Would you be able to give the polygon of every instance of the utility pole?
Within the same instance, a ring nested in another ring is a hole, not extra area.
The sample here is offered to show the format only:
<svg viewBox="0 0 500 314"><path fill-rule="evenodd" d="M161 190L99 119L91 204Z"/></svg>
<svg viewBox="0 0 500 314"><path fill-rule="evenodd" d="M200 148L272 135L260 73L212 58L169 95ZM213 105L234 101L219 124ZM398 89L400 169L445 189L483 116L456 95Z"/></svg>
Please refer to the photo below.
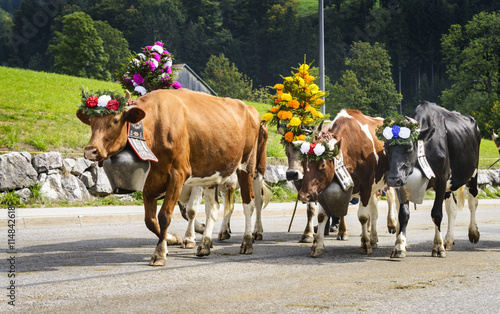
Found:
<svg viewBox="0 0 500 314"><path fill-rule="evenodd" d="M319 82L320 86L319 87L321 91L325 91L325 65L324 42L324 9L323 0L319 0L319 72L320 78ZM325 115L325 103L321 108L321 112ZM325 100L325 97L322 98Z"/></svg>

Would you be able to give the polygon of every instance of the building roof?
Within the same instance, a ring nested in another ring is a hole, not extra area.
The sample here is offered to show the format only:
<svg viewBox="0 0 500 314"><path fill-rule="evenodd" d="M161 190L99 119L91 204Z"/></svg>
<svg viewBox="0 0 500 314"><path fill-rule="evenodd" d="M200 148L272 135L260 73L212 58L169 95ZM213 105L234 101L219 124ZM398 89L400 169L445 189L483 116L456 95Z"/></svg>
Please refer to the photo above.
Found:
<svg viewBox="0 0 500 314"><path fill-rule="evenodd" d="M172 66L179 69L180 69L177 73L178 76L176 80L183 86L181 87L188 89L196 91L204 92L211 95L218 96L216 92L205 82L186 64L176 64Z"/></svg>

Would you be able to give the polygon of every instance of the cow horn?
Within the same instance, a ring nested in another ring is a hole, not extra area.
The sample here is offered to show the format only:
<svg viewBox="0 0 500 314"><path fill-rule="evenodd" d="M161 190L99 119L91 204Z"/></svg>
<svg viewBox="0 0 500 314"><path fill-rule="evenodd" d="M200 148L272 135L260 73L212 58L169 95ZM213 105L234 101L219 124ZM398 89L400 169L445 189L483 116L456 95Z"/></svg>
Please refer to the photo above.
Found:
<svg viewBox="0 0 500 314"><path fill-rule="evenodd" d="M309 129L305 128L301 125L301 127L300 127L303 132L307 134L311 134L314 132Z"/></svg>

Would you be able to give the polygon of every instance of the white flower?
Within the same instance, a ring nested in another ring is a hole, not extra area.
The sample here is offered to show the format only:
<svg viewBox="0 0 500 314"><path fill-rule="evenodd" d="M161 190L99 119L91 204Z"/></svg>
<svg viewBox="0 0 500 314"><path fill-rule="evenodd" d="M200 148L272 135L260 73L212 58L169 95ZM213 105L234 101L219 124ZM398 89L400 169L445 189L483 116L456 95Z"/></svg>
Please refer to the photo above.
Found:
<svg viewBox="0 0 500 314"><path fill-rule="evenodd" d="M138 86L138 84L133 81L132 82L134 87Z"/></svg>
<svg viewBox="0 0 500 314"><path fill-rule="evenodd" d="M392 139L393 137L392 128L390 127L386 127L383 131L383 136L388 140Z"/></svg>
<svg viewBox="0 0 500 314"><path fill-rule="evenodd" d="M136 59L134 59L129 62L136 66L139 66L140 64L140 60Z"/></svg>
<svg viewBox="0 0 500 314"><path fill-rule="evenodd" d="M163 68L171 67L172 65L172 59L170 58L168 58L167 62L164 63Z"/></svg>
<svg viewBox="0 0 500 314"><path fill-rule="evenodd" d="M325 147L325 146L319 143L318 143L313 150L313 152L314 152L316 156L321 156L324 152L326 148Z"/></svg>
<svg viewBox="0 0 500 314"><path fill-rule="evenodd" d="M139 85L135 87L134 90L135 91L141 94L141 95L145 95L147 92L147 90L142 86Z"/></svg>
<svg viewBox="0 0 500 314"><path fill-rule="evenodd" d="M405 127L401 127L399 134L399 138L400 137L404 139L406 139L410 137L411 131L409 128Z"/></svg>
<svg viewBox="0 0 500 314"><path fill-rule="evenodd" d="M151 58L151 61L155 66L156 69L158 66L158 61L153 58L152 60Z"/></svg>
<svg viewBox="0 0 500 314"><path fill-rule="evenodd" d="M154 45L151 49L153 51L155 51L159 53L160 54L164 53L163 52L163 48L162 47L158 45Z"/></svg>
<svg viewBox="0 0 500 314"><path fill-rule="evenodd" d="M143 53L139 53L138 56L139 56L141 60L145 60L146 58L146 57Z"/></svg>
<svg viewBox="0 0 500 314"><path fill-rule="evenodd" d="M300 150L302 153L303 154L307 154L309 151L310 147L310 143L308 142L304 142L301 146Z"/></svg>
<svg viewBox="0 0 500 314"><path fill-rule="evenodd" d="M106 107L106 106L111 99L111 96L107 95L101 95L98 99L98 107Z"/></svg>

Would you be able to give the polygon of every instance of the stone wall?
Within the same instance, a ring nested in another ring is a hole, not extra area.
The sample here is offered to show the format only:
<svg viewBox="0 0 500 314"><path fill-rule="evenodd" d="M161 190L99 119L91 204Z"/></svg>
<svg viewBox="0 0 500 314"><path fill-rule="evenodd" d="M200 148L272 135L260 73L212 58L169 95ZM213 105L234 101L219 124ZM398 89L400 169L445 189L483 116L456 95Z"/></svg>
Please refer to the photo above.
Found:
<svg viewBox="0 0 500 314"><path fill-rule="evenodd" d="M112 194L112 188L104 170L95 163L83 158L74 159L70 158L63 158L59 152L53 152L38 154L33 156L26 152L12 152L0 156L0 193L14 190L20 197L21 201L25 202L32 197L30 187L38 183L43 197L51 201L57 200L70 201L83 201L88 200L95 196L106 196ZM286 181L285 174L287 167L267 165L264 181L270 184Z"/></svg>
<svg viewBox="0 0 500 314"><path fill-rule="evenodd" d="M95 196L106 196L112 194L112 188L104 170L95 163L83 158L74 159L70 158L63 158L59 152L53 152L38 154L34 156L26 152L12 152L0 156L0 192L15 190L23 203L32 197L30 187L38 183L42 196L52 201L57 200L70 201L83 201L88 200ZM291 189L295 189L294 185L286 180L285 174L287 167L282 165L267 165L264 181L269 184L284 183ZM492 190L495 186L500 185L500 175L499 170L479 170L478 182L480 187Z"/></svg>

